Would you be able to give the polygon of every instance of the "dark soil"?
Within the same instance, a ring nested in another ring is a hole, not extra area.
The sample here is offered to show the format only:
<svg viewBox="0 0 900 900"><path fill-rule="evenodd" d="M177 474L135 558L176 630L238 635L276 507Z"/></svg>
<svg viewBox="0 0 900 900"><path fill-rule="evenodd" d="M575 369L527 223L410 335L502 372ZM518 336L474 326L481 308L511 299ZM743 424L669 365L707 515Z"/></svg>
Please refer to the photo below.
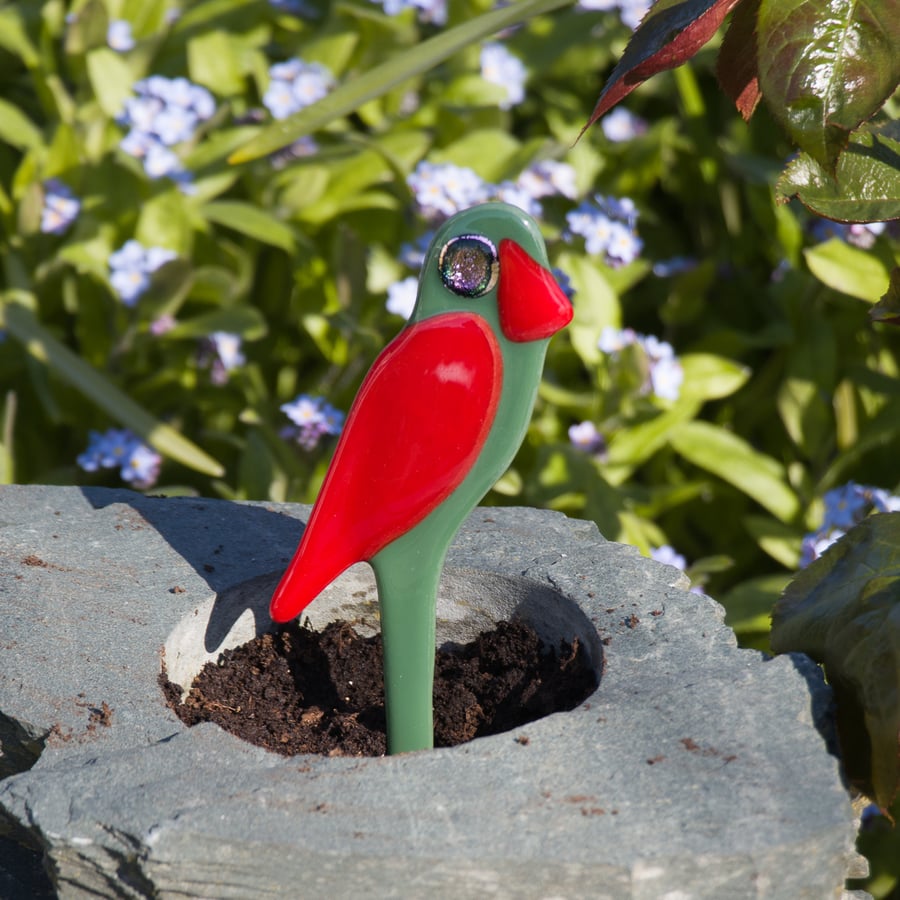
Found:
<svg viewBox="0 0 900 900"><path fill-rule="evenodd" d="M223 653L217 663L208 663L196 678L183 704L179 702L182 689L161 675L160 681L170 706L188 726L210 720L244 740L284 755L312 753L334 756L380 756L386 752L381 635L363 638L346 622L331 623L320 633L294 623ZM554 712L573 709L594 691L598 679L580 642L563 643L554 651L546 647L527 623L501 621L494 630L479 635L471 644L436 654L434 697L435 746L453 746L478 737L511 730Z"/></svg>

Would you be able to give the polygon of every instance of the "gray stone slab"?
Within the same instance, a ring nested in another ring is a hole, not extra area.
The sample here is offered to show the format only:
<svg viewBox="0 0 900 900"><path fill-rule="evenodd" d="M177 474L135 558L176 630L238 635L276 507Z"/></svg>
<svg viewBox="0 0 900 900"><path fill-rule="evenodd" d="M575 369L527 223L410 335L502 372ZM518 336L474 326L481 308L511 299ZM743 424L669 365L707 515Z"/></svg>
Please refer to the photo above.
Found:
<svg viewBox="0 0 900 900"><path fill-rule="evenodd" d="M737 647L718 603L688 591L682 574L601 538L593 525L551 513L519 509L477 509L453 544L439 602L438 640L455 640L507 615L523 616L548 637L577 634L604 673L597 691L580 708L462 746L381 759L282 758L245 744L210 724L187 730L166 707L156 682L164 658L172 677L186 678L211 656L267 627L267 593L295 546L306 507L187 499L152 499L120 490L16 486L0 488L0 766L0 833L42 849L59 897L412 897L769 898L838 898L852 853L856 826L836 760L823 737L830 695L816 666L799 654L773 659ZM345 613L377 628L374 588L365 566L355 567L308 609L314 624Z"/></svg>

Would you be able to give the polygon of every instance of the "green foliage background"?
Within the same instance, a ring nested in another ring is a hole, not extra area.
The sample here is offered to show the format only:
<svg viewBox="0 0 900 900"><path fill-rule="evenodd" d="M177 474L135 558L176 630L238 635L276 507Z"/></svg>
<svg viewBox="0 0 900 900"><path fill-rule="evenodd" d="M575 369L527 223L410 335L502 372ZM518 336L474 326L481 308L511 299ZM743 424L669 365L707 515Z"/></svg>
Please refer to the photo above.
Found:
<svg viewBox="0 0 900 900"><path fill-rule="evenodd" d="M114 473L87 474L75 465L91 430L127 425L166 456L156 493L195 493L237 499L312 500L326 468L330 445L306 452L280 437L287 420L278 408L304 391L346 411L370 362L403 324L384 307L387 285L408 273L397 260L401 245L425 232L405 179L422 159L468 166L497 183L541 158L563 159L575 167L579 194L629 196L637 205L644 250L638 261L616 269L562 238L570 201L547 199L543 223L552 262L568 274L576 291L574 325L552 342L535 416L520 454L485 502L546 507L596 521L605 536L648 549L668 543L693 562L688 573L723 605L743 644L766 648L771 606L798 566L801 537L821 524L823 492L852 480L897 491L900 481L900 331L868 318L900 257L896 231L887 230L868 248L814 237L804 208L776 203L776 181L793 149L764 108L745 125L715 84L714 41L687 65L651 79L628 98L627 107L650 122L648 132L624 144L610 143L596 125L575 142L629 33L614 14L565 8L534 16L534 1L503 12L503 23L524 22L504 40L530 71L525 102L508 111L498 108L499 91L480 76L478 43L494 31L490 2L451 1L449 25L471 26L459 48L446 44L438 64L366 99L366 73L389 62L399 74L438 27L418 25L412 10L391 18L367 0L317 4L317 15L306 19L258 0L94 0L72 4L49 2L0 5L0 348L0 478L11 483L119 483ZM151 74L186 77L214 92L218 113L179 154L194 175L195 192L186 194L167 178L154 181L118 146L124 132L115 120L135 81ZM317 127L318 153L277 167L267 155L235 165L228 158L259 135L261 102L271 63L293 57L325 63L341 85L357 85L359 103ZM596 344L605 325L632 327L672 342L686 372L680 398L670 404L641 395L638 364L613 366ZM109 283L108 256L130 238L177 252L133 309L124 306ZM241 334L247 362L217 386L197 357L198 340L216 330ZM78 221L61 237L39 229L45 180L61 177L84 202ZM568 426L589 418L609 440L606 458L594 458L569 444ZM133 22L137 46L123 55L106 46L106 25L119 17ZM698 265L671 278L653 275L653 262L688 256ZM164 312L177 318L175 329L155 336L149 325ZM895 99L882 115L896 118Z"/></svg>

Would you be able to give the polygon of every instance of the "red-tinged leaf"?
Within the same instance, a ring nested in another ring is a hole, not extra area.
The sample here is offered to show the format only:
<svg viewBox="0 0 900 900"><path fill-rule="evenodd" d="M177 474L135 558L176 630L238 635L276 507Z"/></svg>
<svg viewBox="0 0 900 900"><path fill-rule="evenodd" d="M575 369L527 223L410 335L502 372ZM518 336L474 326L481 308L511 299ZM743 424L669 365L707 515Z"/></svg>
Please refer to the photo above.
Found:
<svg viewBox="0 0 900 900"><path fill-rule="evenodd" d="M739 0L658 0L635 31L624 52L603 89L593 112L582 133L624 97L649 77L659 72L676 67L689 59L710 40L728 13Z"/></svg>
<svg viewBox="0 0 900 900"><path fill-rule="evenodd" d="M823 169L834 174L838 158L846 147L852 132L878 111L900 82L900 0L823 0L813 3L808 0L761 0L758 18L759 74L762 91L769 109L803 151L809 154Z"/></svg>
<svg viewBox="0 0 900 900"><path fill-rule="evenodd" d="M749 121L761 97L758 73L758 55L756 22L761 0L741 0L735 9L731 22L725 35L718 55L716 72L721 88L733 101L745 121Z"/></svg>

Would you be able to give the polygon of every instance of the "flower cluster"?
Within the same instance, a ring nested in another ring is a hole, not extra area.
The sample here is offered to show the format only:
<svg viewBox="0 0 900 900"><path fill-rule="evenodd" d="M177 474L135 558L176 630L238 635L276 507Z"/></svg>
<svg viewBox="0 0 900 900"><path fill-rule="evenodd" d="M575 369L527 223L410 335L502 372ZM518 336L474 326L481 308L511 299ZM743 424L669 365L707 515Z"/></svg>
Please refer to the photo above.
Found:
<svg viewBox="0 0 900 900"><path fill-rule="evenodd" d="M226 382L230 371L244 364L246 360L241 349L242 338L236 334L225 332L214 332L202 341L198 357L199 365L210 367L210 378L213 384L220 386Z"/></svg>
<svg viewBox="0 0 900 900"><path fill-rule="evenodd" d="M44 233L59 235L64 233L74 222L80 213L81 203L66 184L56 179L48 179L44 184L44 202L42 210L40 230Z"/></svg>
<svg viewBox="0 0 900 900"><path fill-rule="evenodd" d="M608 326L602 330L598 343L599 350L614 357L627 347L638 347L643 353L649 365L644 390L662 399L673 401L678 399L684 376L683 369L671 345L651 335L643 335L629 328L620 329Z"/></svg>
<svg viewBox="0 0 900 900"><path fill-rule="evenodd" d="M143 489L151 487L157 480L162 460L161 455L145 444L129 430L121 429L110 429L103 433L90 431L88 449L77 457L77 464L86 472L94 472L100 469L119 469L121 478L135 487Z"/></svg>
<svg viewBox="0 0 900 900"><path fill-rule="evenodd" d="M522 101L525 95L524 86L527 75L527 71L522 61L508 50L502 43L488 42L482 46L480 57L481 75L484 80L504 88L507 95L499 104L500 109L508 109Z"/></svg>
<svg viewBox="0 0 900 900"><path fill-rule="evenodd" d="M815 532L805 535L801 543L800 567L804 568L819 557L848 531L872 513L892 512L900 511L900 495L893 495L883 489L871 486L859 485L851 481L845 485L826 492L824 496L825 513L822 526Z"/></svg>
<svg viewBox="0 0 900 900"><path fill-rule="evenodd" d="M584 201L577 208L566 215L569 232L566 236L569 240L574 234L585 238L585 251L592 255L603 255L609 265L622 265L632 262L641 252L643 244L636 232L637 212L635 205L629 198L621 198L596 196L593 201Z"/></svg>
<svg viewBox="0 0 900 900"><path fill-rule="evenodd" d="M371 2L380 3L386 15L395 16L407 9L415 9L420 22L443 26L447 21L447 0L371 0Z"/></svg>
<svg viewBox="0 0 900 900"><path fill-rule="evenodd" d="M177 256L173 251L158 247L146 248L135 239L128 241L117 251L109 256L110 282L126 306L132 307L149 286L152 273Z"/></svg>
<svg viewBox="0 0 900 900"><path fill-rule="evenodd" d="M449 163L439 164L422 161L408 177L406 181L413 192L420 211L426 219L436 219L448 217L461 210L488 200L490 196L489 185L484 181L470 168Z"/></svg>
<svg viewBox="0 0 900 900"><path fill-rule="evenodd" d="M622 22L632 30L636 29L650 8L652 0L578 0L578 7L586 10L597 11L610 11L618 9Z"/></svg>
<svg viewBox="0 0 900 900"><path fill-rule="evenodd" d="M283 119L324 98L335 86L333 75L324 65L314 62L309 63L297 58L272 65L269 70L269 85L262 98L263 104L275 119Z"/></svg>
<svg viewBox="0 0 900 900"><path fill-rule="evenodd" d="M198 126L212 116L217 108L210 92L182 77L171 79L160 76L152 76L135 83L134 90L136 95L126 100L123 111L118 118L119 123L130 129L119 145L128 154L142 160L145 172L151 178L169 177L186 189L190 182L190 176L177 155L171 148L193 138Z"/></svg>
<svg viewBox="0 0 900 900"><path fill-rule="evenodd" d="M539 217L542 211L539 199L558 194L573 200L576 192L574 168L568 164L551 160L545 160L536 163L521 172L515 181L505 181L495 185L484 180L471 168L450 163L436 164L422 160L406 181L413 192L420 213L428 220L440 220L468 207L491 200L502 200L523 209L530 214ZM427 236L419 247L423 255L431 236Z"/></svg>
<svg viewBox="0 0 900 900"><path fill-rule="evenodd" d="M286 414L293 424L282 431L282 436L288 440L295 440L304 450L313 451L323 436L340 434L344 423L344 414L329 404L322 398L301 394L294 400L281 406L281 410Z"/></svg>

